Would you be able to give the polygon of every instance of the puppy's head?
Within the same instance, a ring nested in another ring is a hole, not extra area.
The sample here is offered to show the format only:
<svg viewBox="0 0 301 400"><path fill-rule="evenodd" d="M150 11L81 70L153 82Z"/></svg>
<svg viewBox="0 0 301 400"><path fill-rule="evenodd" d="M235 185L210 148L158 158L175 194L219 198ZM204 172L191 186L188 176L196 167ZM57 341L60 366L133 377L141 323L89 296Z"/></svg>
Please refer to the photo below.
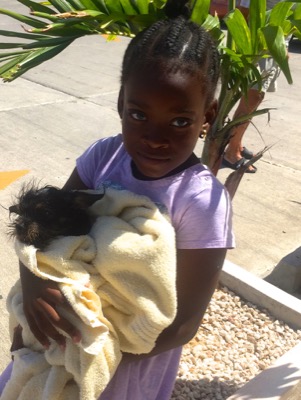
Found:
<svg viewBox="0 0 301 400"><path fill-rule="evenodd" d="M96 201L102 198L104 194L96 194L80 191L72 191L61 189L51 186L46 186L41 188L31 185L30 187L26 186L23 187L17 199L16 203L9 207L10 214L15 214L15 218L13 222L9 224L10 228L10 234L25 244L32 245L42 250L51 240L58 236L75 236L87 234L90 230L93 222L87 211L87 209Z"/></svg>

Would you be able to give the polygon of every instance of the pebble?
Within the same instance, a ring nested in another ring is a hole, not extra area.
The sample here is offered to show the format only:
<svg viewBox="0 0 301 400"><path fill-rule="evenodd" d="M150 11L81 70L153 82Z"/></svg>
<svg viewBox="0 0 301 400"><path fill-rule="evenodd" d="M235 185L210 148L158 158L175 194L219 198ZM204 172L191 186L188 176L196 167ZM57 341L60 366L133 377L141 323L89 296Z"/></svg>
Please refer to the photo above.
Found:
<svg viewBox="0 0 301 400"><path fill-rule="evenodd" d="M277 360L281 356L301 341L301 330L294 330L285 323L276 319L266 310L261 309L249 302L246 302L226 287L216 289L214 294L195 338L184 347L177 379L171 400L195 400L199 399L212 400L223 400L228 398L246 383Z"/></svg>

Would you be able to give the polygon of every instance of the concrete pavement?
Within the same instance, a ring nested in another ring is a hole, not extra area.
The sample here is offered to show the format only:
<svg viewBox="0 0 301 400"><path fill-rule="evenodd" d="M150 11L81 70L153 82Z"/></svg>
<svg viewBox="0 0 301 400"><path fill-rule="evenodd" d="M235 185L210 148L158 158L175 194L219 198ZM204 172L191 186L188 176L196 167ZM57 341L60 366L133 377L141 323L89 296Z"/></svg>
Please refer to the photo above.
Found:
<svg viewBox="0 0 301 400"><path fill-rule="evenodd" d="M116 109L121 59L128 40L123 38L109 44L101 37L86 37L75 42L60 55L11 83L0 83L0 171L30 170L27 174L0 191L0 215L2 228L0 232L0 309L2 317L0 321L1 347L0 372L9 360L8 347L8 321L5 302L9 289L18 277L17 261L12 244L7 235L8 214L7 209L22 183L34 178L44 183L62 186L72 170L77 156L91 143L100 137L111 135L120 131L120 122ZM268 93L262 106L277 108L271 112L269 123L267 116L257 117L245 136L245 146L257 152L267 145L275 144L257 164L258 170L256 174L246 174L234 199L234 227L237 239L237 248L228 252L227 259L261 277L266 277L271 271L281 271L280 282L284 281L290 271L295 272L298 265L301 270L301 138L299 124L301 108L301 42L293 41L290 60L294 82L293 86L288 85L282 75L279 80L279 89L277 93ZM0 29L19 29L19 24L0 14ZM217 176L223 183L231 171L223 168ZM12 9L11 0L2 0L1 8ZM18 4L13 6L18 12L27 9ZM200 141L196 154L201 155L202 145ZM301 285L293 290L299 291Z"/></svg>

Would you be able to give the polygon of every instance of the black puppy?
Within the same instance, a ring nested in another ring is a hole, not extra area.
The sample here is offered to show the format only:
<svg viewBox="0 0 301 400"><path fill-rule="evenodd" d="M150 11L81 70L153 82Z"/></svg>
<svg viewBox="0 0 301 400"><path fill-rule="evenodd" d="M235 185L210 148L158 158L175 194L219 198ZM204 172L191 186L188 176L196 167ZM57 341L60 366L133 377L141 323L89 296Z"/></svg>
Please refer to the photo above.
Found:
<svg viewBox="0 0 301 400"><path fill-rule="evenodd" d="M76 191L60 189L52 186L47 186L39 188L32 184L23 187L17 199L17 202L9 208L9 212L17 215L14 221L9 224L11 236L15 237L20 241L28 245L33 245L42 250L49 244L51 240L58 236L76 236L88 234L95 220L89 214L87 210L93 203L102 198L104 194L98 194L81 191Z"/></svg>

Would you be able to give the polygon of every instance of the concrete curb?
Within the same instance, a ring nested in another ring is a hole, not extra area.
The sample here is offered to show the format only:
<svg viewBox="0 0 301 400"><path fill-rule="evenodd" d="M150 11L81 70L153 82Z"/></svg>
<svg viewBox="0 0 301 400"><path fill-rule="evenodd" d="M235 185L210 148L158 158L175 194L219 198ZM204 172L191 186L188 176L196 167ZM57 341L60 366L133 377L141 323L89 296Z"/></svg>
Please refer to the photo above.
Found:
<svg viewBox="0 0 301 400"><path fill-rule="evenodd" d="M301 301L295 297L256 276L244 269L226 260L224 264L220 279L220 283L228 288L246 300L262 308L266 309L274 316L278 319L286 323L295 329L301 329Z"/></svg>

